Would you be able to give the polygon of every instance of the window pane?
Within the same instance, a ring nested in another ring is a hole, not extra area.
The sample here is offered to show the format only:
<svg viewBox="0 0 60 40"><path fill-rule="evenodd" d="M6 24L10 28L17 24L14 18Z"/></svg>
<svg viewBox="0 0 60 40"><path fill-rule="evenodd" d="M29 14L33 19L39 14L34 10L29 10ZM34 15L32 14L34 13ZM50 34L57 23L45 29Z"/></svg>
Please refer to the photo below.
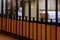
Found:
<svg viewBox="0 0 60 40"><path fill-rule="evenodd" d="M51 22L51 18L53 23L54 22L56 22L55 18L56 20L55 14L56 16L55 11L48 11L48 22ZM41 11L38 13L42 14L41 13L43 14L42 18L44 18L45 14L45 11ZM40 17L41 19L41 14Z"/></svg>
<svg viewBox="0 0 60 40"><path fill-rule="evenodd" d="M58 23L60 23L60 11L58 11Z"/></svg>
<svg viewBox="0 0 60 40"><path fill-rule="evenodd" d="M39 10L45 10L45 0L39 0Z"/></svg>
<svg viewBox="0 0 60 40"><path fill-rule="evenodd" d="M51 18L53 23L54 22L56 22L55 18L56 20L55 14L56 16L55 11L48 11L48 22L51 22Z"/></svg>
<svg viewBox="0 0 60 40"><path fill-rule="evenodd" d="M58 0L58 23L60 23L60 0Z"/></svg>
<svg viewBox="0 0 60 40"><path fill-rule="evenodd" d="M39 0L39 17L40 19L39 18L40 22L42 17L43 18L43 22L45 22L45 0Z"/></svg>
<svg viewBox="0 0 60 40"><path fill-rule="evenodd" d="M60 10L60 0L58 0L58 10Z"/></svg>
<svg viewBox="0 0 60 40"><path fill-rule="evenodd" d="M55 10L55 0L48 0L48 10Z"/></svg>

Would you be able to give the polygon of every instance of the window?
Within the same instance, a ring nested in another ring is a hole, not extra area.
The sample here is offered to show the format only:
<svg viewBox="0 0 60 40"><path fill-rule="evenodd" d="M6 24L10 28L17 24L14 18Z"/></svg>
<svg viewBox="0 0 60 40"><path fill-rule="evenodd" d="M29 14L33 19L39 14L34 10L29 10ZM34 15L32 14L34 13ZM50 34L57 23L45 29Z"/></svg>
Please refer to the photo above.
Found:
<svg viewBox="0 0 60 40"><path fill-rule="evenodd" d="M55 23L56 21L56 1L54 0L48 0L47 4L49 5L47 5L48 9L47 14L48 12L47 18L48 16L48 22L51 22L51 18L53 23ZM41 13L45 13L45 0L40 0L39 3L39 15ZM59 17L60 13L60 0L58 0L58 21L57 22L60 23L60 15Z"/></svg>

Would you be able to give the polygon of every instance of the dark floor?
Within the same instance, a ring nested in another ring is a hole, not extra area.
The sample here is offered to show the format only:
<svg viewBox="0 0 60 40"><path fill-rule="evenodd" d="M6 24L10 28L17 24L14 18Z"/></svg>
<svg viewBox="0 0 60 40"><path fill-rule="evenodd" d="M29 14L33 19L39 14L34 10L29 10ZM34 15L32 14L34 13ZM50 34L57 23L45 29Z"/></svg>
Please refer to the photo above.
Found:
<svg viewBox="0 0 60 40"><path fill-rule="evenodd" d="M17 40L17 39L4 34L0 33L0 40Z"/></svg>
<svg viewBox="0 0 60 40"><path fill-rule="evenodd" d="M2 31L0 31L0 40L34 40L32 39L31 39L23 37L17 36L13 34Z"/></svg>

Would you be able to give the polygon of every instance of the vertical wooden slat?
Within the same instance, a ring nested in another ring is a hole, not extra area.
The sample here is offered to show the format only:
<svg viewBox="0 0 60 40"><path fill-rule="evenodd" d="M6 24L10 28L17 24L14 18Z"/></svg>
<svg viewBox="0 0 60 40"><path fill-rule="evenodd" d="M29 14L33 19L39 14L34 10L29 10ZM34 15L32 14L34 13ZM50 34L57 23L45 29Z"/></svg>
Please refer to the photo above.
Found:
<svg viewBox="0 0 60 40"><path fill-rule="evenodd" d="M26 21L25 24L25 37L27 37L27 23ZM27 17L25 18L26 20L27 21Z"/></svg>
<svg viewBox="0 0 60 40"><path fill-rule="evenodd" d="M14 33L14 20L12 20L12 33Z"/></svg>
<svg viewBox="0 0 60 40"><path fill-rule="evenodd" d="M55 31L56 33L55 29L56 31L55 27L56 29L55 25L53 25L51 26L52 30L51 28L52 32L52 37L51 35L52 39L52 40L56 40L55 37L56 37L55 33L56 35Z"/></svg>
<svg viewBox="0 0 60 40"><path fill-rule="evenodd" d="M34 40L36 40L36 23L34 23Z"/></svg>
<svg viewBox="0 0 60 40"><path fill-rule="evenodd" d="M19 15L19 36L20 34L20 23L21 17Z"/></svg>
<svg viewBox="0 0 60 40"><path fill-rule="evenodd" d="M57 29L57 40L60 40L60 26L58 26Z"/></svg>
<svg viewBox="0 0 60 40"><path fill-rule="evenodd" d="M49 24L48 26L47 24L47 40L50 40L50 35L51 37L50 32L51 30L49 29L51 29Z"/></svg>
<svg viewBox="0 0 60 40"><path fill-rule="evenodd" d="M2 30L5 31L6 31L6 18L3 18L2 26Z"/></svg>
<svg viewBox="0 0 60 40"><path fill-rule="evenodd" d="M1 29L1 16L0 18L0 31Z"/></svg>
<svg viewBox="0 0 60 40"><path fill-rule="evenodd" d="M9 18L7 18L7 33L9 30Z"/></svg>
<svg viewBox="0 0 60 40"><path fill-rule="evenodd" d="M10 22L11 20L9 18L9 33L10 31L10 25L11 27Z"/></svg>
<svg viewBox="0 0 60 40"><path fill-rule="evenodd" d="M32 32L33 28L32 30L33 25L32 27L32 22L30 22L30 39L32 39Z"/></svg>
<svg viewBox="0 0 60 40"><path fill-rule="evenodd" d="M17 35L19 35L19 28L20 30L19 25L19 20L17 20Z"/></svg>
<svg viewBox="0 0 60 40"><path fill-rule="evenodd" d="M25 21L23 21L23 37L25 37Z"/></svg>
<svg viewBox="0 0 60 40"><path fill-rule="evenodd" d="M41 28L41 24L38 24L38 40L41 40L42 36L41 35L41 30L42 32Z"/></svg>
<svg viewBox="0 0 60 40"><path fill-rule="evenodd" d="M42 24L42 40L45 40L47 38L44 36L47 36L47 34L45 34L46 30L45 32L46 28L45 30L45 24Z"/></svg>
<svg viewBox="0 0 60 40"><path fill-rule="evenodd" d="M41 33L40 35L41 39L39 40L42 40L42 24L41 25L41 29L40 33ZM42 18L41 21L42 22Z"/></svg>
<svg viewBox="0 0 60 40"><path fill-rule="evenodd" d="M16 34L16 20L12 20L15 22L13 24L14 28L13 26L14 30L13 28L14 34Z"/></svg>
<svg viewBox="0 0 60 40"><path fill-rule="evenodd" d="M20 19L20 36L22 36L22 21Z"/></svg>

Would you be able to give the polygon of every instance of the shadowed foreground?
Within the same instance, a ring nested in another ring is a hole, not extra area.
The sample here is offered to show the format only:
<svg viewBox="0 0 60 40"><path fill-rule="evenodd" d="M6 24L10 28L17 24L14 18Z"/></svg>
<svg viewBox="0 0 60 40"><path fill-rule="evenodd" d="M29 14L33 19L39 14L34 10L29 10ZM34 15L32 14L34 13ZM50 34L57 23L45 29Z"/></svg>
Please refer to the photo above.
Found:
<svg viewBox="0 0 60 40"><path fill-rule="evenodd" d="M0 40L18 40L14 38L4 34L0 33Z"/></svg>

